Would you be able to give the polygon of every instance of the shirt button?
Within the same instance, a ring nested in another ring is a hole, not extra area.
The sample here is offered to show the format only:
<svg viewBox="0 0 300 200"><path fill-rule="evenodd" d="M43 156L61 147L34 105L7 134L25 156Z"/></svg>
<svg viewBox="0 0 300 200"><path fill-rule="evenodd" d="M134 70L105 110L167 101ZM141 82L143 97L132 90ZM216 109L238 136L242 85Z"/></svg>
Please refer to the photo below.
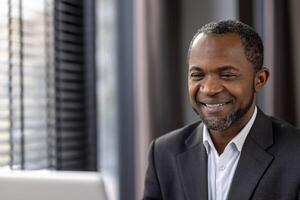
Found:
<svg viewBox="0 0 300 200"><path fill-rule="evenodd" d="M219 171L224 171L225 170L225 166L223 165L222 164L219 168Z"/></svg>

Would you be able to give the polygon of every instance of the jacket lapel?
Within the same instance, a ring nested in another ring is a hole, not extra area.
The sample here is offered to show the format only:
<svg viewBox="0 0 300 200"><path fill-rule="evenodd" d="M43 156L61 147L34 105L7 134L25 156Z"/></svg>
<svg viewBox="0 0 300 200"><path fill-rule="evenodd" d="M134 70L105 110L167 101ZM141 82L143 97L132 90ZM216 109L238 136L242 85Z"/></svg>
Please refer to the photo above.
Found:
<svg viewBox="0 0 300 200"><path fill-rule="evenodd" d="M241 199L246 200L250 199L259 181L264 174L271 163L274 157L265 150L270 147L273 143L273 139L272 124L270 119L266 116L258 109L257 117L244 144L236 171L232 181L231 187L229 192L228 199L233 200L239 200Z"/></svg>
<svg viewBox="0 0 300 200"><path fill-rule="evenodd" d="M197 128L186 141L187 150L177 156L177 163L182 184L182 186L184 189L185 195L188 200L195 200L193 199L202 200L208 200L207 190L208 192L207 185L207 156L205 148L202 142L202 134L203 126L201 123Z"/></svg>

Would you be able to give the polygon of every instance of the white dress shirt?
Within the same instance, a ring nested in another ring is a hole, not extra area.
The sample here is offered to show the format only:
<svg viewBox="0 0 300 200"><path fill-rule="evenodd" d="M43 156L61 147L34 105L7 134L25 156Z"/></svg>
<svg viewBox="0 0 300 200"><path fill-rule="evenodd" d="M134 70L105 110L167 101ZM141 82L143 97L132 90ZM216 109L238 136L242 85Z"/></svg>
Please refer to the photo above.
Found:
<svg viewBox="0 0 300 200"><path fill-rule="evenodd" d="M221 155L218 154L213 143L207 128L204 124L203 139L203 143L206 149L208 157L208 200L226 200L229 192L230 187L236 168L237 164L239 160L241 151L246 138L253 124L257 114L257 109L255 106L255 110L250 120L245 126L227 145Z"/></svg>

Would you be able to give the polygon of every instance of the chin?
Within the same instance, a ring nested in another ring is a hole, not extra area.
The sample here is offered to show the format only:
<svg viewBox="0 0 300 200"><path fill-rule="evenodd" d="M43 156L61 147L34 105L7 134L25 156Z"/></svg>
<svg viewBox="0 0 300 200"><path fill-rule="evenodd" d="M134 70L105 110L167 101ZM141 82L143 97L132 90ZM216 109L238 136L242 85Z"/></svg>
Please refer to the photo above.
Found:
<svg viewBox="0 0 300 200"><path fill-rule="evenodd" d="M202 113L201 111L199 115L204 124L206 125L209 130L220 131L224 131L233 126L243 119L249 110L249 108L247 109L242 109L232 112L228 114L223 117L209 117Z"/></svg>
<svg viewBox="0 0 300 200"><path fill-rule="evenodd" d="M218 132L224 131L230 127L234 123L234 119L231 117L226 117L228 118L216 119L207 119L203 118L202 120L203 122L209 130L219 131Z"/></svg>

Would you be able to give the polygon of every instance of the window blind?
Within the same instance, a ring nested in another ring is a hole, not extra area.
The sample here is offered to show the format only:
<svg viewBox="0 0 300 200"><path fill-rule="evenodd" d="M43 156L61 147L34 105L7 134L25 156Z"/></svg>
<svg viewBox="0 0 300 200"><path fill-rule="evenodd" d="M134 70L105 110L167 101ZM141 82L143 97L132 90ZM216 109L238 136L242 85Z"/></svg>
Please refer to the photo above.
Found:
<svg viewBox="0 0 300 200"><path fill-rule="evenodd" d="M57 169L82 169L86 164L86 151L85 116L84 85L84 45L83 38L84 34L83 17L83 0L55 0L55 45L56 95L56 112L57 152Z"/></svg>
<svg viewBox="0 0 300 200"><path fill-rule="evenodd" d="M0 166L15 169L43 169L48 168L62 170L84 170L87 164L85 122L86 124L85 109L85 98L84 93L85 87L84 72L83 0L0 0L0 7Z"/></svg>
<svg viewBox="0 0 300 200"><path fill-rule="evenodd" d="M0 138L1 142L1 165L10 167L16 169L38 169L48 167L47 156L47 129L47 117L46 108L47 102L45 72L46 72L45 41L45 15L43 11L44 5L44 1L36 1L30 0L24 5L22 1L12 0L7 1L1 1L0 10L1 8L1 42L0 58L1 68L0 74L1 78L1 112L1 134Z"/></svg>
<svg viewBox="0 0 300 200"><path fill-rule="evenodd" d="M10 14L8 2L0 1L0 60L0 166L4 166L9 164L10 160L10 144L9 146L10 138L10 132L11 126L10 121L10 84L9 86L10 80L10 68L9 59L10 55L8 50L9 48L9 36L10 30L7 28L10 22L9 17L9 12Z"/></svg>

